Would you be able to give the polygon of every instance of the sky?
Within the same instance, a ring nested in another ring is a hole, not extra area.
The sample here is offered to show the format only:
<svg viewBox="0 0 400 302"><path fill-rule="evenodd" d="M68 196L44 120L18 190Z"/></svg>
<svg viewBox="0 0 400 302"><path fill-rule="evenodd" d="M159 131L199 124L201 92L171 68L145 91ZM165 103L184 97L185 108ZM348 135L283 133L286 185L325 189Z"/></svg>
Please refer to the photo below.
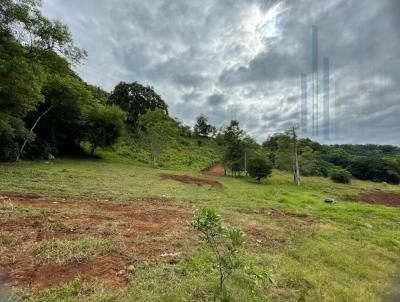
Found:
<svg viewBox="0 0 400 302"><path fill-rule="evenodd" d="M192 0L43 0L43 13L52 19L58 19L69 26L76 45L88 51L88 60L73 68L85 81L109 91L119 82L136 82L153 86L169 106L170 114L188 125L193 125L196 117L204 113L215 126L227 125L231 119L237 119L247 132L261 142L274 133L283 131L293 125L297 127L301 135L325 143L374 143L400 145L400 1L395 0ZM312 25L318 26L318 75L315 74L314 87L318 87L318 94L312 90ZM301 73L306 75L307 96L303 112L308 125L301 124ZM323 57L329 58L329 76L323 72ZM318 111L311 103L318 98ZM329 111L329 122L324 116ZM330 81L324 86L324 78ZM316 122L312 128L312 116ZM329 138L322 134L329 132Z"/></svg>

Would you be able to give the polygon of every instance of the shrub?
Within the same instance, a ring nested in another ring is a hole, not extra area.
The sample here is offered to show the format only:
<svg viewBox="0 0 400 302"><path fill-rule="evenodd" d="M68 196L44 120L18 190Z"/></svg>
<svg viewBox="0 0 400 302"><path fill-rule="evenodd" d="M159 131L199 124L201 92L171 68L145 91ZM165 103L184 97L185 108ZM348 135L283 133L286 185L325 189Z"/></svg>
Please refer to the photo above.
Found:
<svg viewBox="0 0 400 302"><path fill-rule="evenodd" d="M241 266L241 261L237 258L238 249L245 241L245 235L241 229L237 227L227 229L222 225L220 215L217 215L213 209L203 208L201 212L196 214L195 215L191 223L192 228L199 232L200 238L208 244L214 255L217 269L219 273L219 281L220 289L222 292L224 282L233 272L233 271Z"/></svg>
<svg viewBox="0 0 400 302"><path fill-rule="evenodd" d="M239 249L245 242L245 235L239 227L225 228L221 222L220 215L216 214L213 209L203 208L201 212L195 214L191 223L191 227L199 233L202 240L205 241L213 253L215 261L215 266L219 274L219 288L222 300L222 301L226 301L226 295L227 293L224 288L224 282L228 277L232 275L235 270L242 268L247 276L253 281L255 286L260 286L262 281L268 281L275 284L271 274L264 271L257 271L253 268L253 264L243 254L239 257Z"/></svg>
<svg viewBox="0 0 400 302"><path fill-rule="evenodd" d="M339 183L349 184L351 180L351 174L346 169L340 168L332 168L330 172L330 177L334 182Z"/></svg>
<svg viewBox="0 0 400 302"><path fill-rule="evenodd" d="M272 166L269 162L262 158L256 158L252 160L249 163L248 171L251 177L254 177L260 182L262 178L265 178L271 176L272 170Z"/></svg>

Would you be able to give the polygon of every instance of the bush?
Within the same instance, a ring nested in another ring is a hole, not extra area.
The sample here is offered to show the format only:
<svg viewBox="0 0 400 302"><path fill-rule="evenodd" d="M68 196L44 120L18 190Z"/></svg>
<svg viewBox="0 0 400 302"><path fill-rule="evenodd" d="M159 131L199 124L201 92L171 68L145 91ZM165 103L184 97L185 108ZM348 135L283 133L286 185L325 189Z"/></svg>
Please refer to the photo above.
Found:
<svg viewBox="0 0 400 302"><path fill-rule="evenodd" d="M229 229L227 229L222 225L220 216L212 209L203 208L202 211L196 214L191 222L192 228L198 232L202 240L206 242L213 252L215 259L215 265L219 273L220 288L221 292L223 289L224 281L230 276L231 276L235 269L239 268L242 264L239 257L237 257L238 249L245 243L245 235L240 228L236 227Z"/></svg>
<svg viewBox="0 0 400 302"><path fill-rule="evenodd" d="M245 244L245 235L239 227L226 228L222 223L221 218L213 209L208 208L204 208L199 212L195 213L190 225L194 230L198 232L200 239L207 243L214 256L214 266L219 274L219 297L218 301L230 301L227 295L227 291L224 287L225 280L233 274L238 269L243 268L246 275L253 281L256 286L261 286L263 281L267 281L275 283L271 274L264 271L256 271L253 267L253 265L245 255L238 251Z"/></svg>
<svg viewBox="0 0 400 302"><path fill-rule="evenodd" d="M256 158L251 160L250 160L249 164L248 171L251 177L255 177L260 183L261 179L261 178L265 178L271 176L272 170L272 166L269 162L262 158Z"/></svg>
<svg viewBox="0 0 400 302"><path fill-rule="evenodd" d="M330 177L334 182L339 183L349 184L351 180L351 174L346 169L340 168L335 168L330 171Z"/></svg>
<svg viewBox="0 0 400 302"><path fill-rule="evenodd" d="M5 135L1 135L1 132L0 134L0 161L8 161L12 162L16 160L19 152L19 146L17 142L13 140L13 138L9 136Z"/></svg>

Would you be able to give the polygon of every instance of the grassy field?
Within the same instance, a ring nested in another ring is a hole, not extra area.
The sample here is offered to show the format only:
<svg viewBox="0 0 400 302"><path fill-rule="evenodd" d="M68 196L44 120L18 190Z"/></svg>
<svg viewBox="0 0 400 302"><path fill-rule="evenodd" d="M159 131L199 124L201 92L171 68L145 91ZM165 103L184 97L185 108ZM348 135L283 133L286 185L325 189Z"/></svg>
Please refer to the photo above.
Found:
<svg viewBox="0 0 400 302"><path fill-rule="evenodd" d="M213 301L218 287L217 275L212 268L211 254L188 227L193 211L205 206L215 208L226 224L240 226L246 233L246 242L243 252L258 271L267 271L273 274L276 284L266 283L257 284L239 270L226 282L230 301L381 301L394 294L398 285L400 264L400 209L357 202L358 193L376 189L400 192L400 187L354 180L351 185L334 184L328 179L311 177L302 179L301 188L294 186L291 175L277 171L260 185L250 178L208 177L221 183L222 187L186 184L159 177L162 173L204 177L195 170L176 170L154 169L144 164L118 158L104 160L84 160L68 159L0 165L0 223L0 260L10 277L15 299L40 301ZM40 280L47 274L64 277L58 280ZM336 204L323 203L326 196L337 200ZM29 281L17 276L26 271L30 272Z"/></svg>

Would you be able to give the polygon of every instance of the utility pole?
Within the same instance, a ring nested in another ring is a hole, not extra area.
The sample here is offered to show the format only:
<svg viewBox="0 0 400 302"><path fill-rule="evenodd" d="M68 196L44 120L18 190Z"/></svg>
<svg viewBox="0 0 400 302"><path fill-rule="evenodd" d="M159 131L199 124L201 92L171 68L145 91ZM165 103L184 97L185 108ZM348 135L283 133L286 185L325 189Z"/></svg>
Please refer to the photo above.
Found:
<svg viewBox="0 0 400 302"><path fill-rule="evenodd" d="M300 175L298 157L298 148L296 130L294 125L292 128L293 147L293 171L294 181L297 186L300 186Z"/></svg>

